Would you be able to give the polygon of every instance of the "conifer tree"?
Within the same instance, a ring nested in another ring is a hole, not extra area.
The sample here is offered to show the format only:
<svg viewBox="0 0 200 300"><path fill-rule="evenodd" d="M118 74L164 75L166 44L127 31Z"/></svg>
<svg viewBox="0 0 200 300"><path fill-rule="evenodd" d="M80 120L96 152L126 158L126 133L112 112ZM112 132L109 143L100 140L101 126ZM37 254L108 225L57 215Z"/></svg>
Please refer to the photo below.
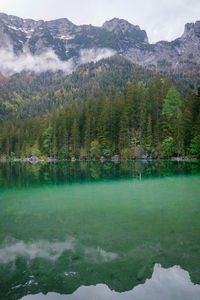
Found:
<svg viewBox="0 0 200 300"><path fill-rule="evenodd" d="M71 151L72 156L78 157L80 150L80 135L78 123L76 119L74 119L74 120L71 131L70 145Z"/></svg>
<svg viewBox="0 0 200 300"><path fill-rule="evenodd" d="M124 149L129 147L130 145L129 127L129 122L126 110L123 111L120 121L120 125L119 140L119 148L121 152Z"/></svg>
<svg viewBox="0 0 200 300"><path fill-rule="evenodd" d="M44 131L42 136L43 138L43 143L42 145L45 152L45 154L46 154L51 156L52 154L52 143L53 131L52 126L48 125L50 126L44 130L46 131Z"/></svg>

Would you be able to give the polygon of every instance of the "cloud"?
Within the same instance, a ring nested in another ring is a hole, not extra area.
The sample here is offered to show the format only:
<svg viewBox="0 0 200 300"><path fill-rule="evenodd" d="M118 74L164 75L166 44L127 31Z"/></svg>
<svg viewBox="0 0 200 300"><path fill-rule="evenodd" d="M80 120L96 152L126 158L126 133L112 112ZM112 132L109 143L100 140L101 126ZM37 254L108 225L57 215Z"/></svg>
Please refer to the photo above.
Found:
<svg viewBox="0 0 200 300"><path fill-rule="evenodd" d="M23 71L34 71L35 73L39 73L48 71L52 71L54 72L60 70L66 73L71 73L74 69L74 64L72 60L69 60L65 62L61 61L51 49L39 55L33 55L29 53L23 53L17 56L13 52L10 48L6 49L0 49L0 68L2 75L9 76L15 73L19 73Z"/></svg>
<svg viewBox="0 0 200 300"><path fill-rule="evenodd" d="M78 65L90 62L96 62L104 58L107 58L115 54L115 52L109 49L104 48L90 49L81 49L79 56L78 64L72 58L67 61L61 61L58 57L54 52L54 51L50 49L44 52L39 55L33 55L29 52L23 53L19 55L15 55L11 47L7 47L9 48L4 48L0 49L0 69L1 73L5 76L10 76L16 73L19 73L23 71L32 71L36 73L40 73L48 71L56 72L57 71L62 71L66 74L70 74L75 70Z"/></svg>
<svg viewBox="0 0 200 300"><path fill-rule="evenodd" d="M23 257L29 259L34 259L37 257L43 258L51 260L56 260L61 256L63 252L68 250L73 251L75 246L75 241L72 239L70 239L64 242L59 242L51 243L47 241L40 241L33 243L24 243L24 241L17 241L12 243L8 243L5 247L0 249L0 264L6 264L10 262L15 262L18 256L19 257Z"/></svg>
<svg viewBox="0 0 200 300"><path fill-rule="evenodd" d="M199 299L200 293L200 285L195 285L192 283L188 272L181 269L180 267L176 266L166 269L162 268L160 264L156 264L154 268L153 274L151 279L147 279L145 283L137 286L130 291L118 293L113 290L110 290L108 286L104 284L98 284L95 286L82 286L75 291L72 295L62 295L52 292L51 292L46 295L40 294L24 296L21 300L41 300L46 299L51 300L55 299L62 300L81 300L85 299L108 300L142 300L151 299L158 300L162 298L162 300L169 300L173 299L180 300L184 299L186 300L195 299Z"/></svg>
<svg viewBox="0 0 200 300"><path fill-rule="evenodd" d="M107 58L112 56L116 54L116 52L114 50L106 48L94 48L90 49L84 49L80 50L80 63L83 64L90 62L96 62L104 58Z"/></svg>
<svg viewBox="0 0 200 300"><path fill-rule="evenodd" d="M85 248L83 252L86 259L90 261L98 263L103 262L108 262L116 259L119 256L116 254L111 252L107 252L99 247L95 248L96 247L88 247L90 248Z"/></svg>
<svg viewBox="0 0 200 300"><path fill-rule="evenodd" d="M14 240L5 242L4 247L0 248L0 264L6 264L11 262L15 262L18 257L22 257L31 260L37 258L42 258L50 260L55 261L66 251L69 251L80 255L84 261L91 261L95 263L109 262L117 258L117 254L109 252L107 252L99 247L86 247L77 241L73 238L69 238L69 239L63 242L50 242L42 240L38 241L34 243L26 243L23 241L18 241Z"/></svg>

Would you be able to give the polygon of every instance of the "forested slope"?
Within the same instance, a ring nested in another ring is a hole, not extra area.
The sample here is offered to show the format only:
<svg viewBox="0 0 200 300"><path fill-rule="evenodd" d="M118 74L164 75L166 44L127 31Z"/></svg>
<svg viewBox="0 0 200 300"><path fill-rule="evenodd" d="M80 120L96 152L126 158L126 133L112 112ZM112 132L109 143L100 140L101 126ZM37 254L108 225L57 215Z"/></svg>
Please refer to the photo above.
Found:
<svg viewBox="0 0 200 300"><path fill-rule="evenodd" d="M119 56L118 56L102 60L97 63L91 63L80 66L75 72L68 76L65 76L61 73L42 73L39 75L32 73L25 72L18 74L16 74L9 78L1 77L0 80L0 116L1 120L8 119L18 119L40 115L41 116L51 111L59 109L67 104L74 102L79 103L86 100L90 94L96 94L99 89L101 88L107 93L110 86L113 84L118 88L122 88L128 81L134 80L147 82L149 78L153 77L153 72L144 69Z"/></svg>
<svg viewBox="0 0 200 300"><path fill-rule="evenodd" d="M139 158L143 155L154 158L161 157L168 158L173 156L190 155L200 156L200 90L183 95L177 92L170 79L165 79L158 75L150 78L147 83L133 80L120 89L113 84L109 86L112 80L107 82L104 89L99 89L98 73L89 81L85 80L93 92L88 96L81 85L74 100L72 96L68 99L64 93L67 91L67 80L63 87L55 93L59 94L55 101L55 107L60 108L40 118L40 110L35 118L36 110L34 106L30 106L34 111L33 117L20 120L7 121L2 124L0 130L0 154L9 157L28 157L32 155L56 157L62 159L68 159L74 157L82 159L97 159L101 156L110 157L115 154L120 154L121 158L132 159ZM49 100L50 106L49 110L54 108L51 100L57 94L53 94ZM87 65L79 75L84 77L87 72ZM42 104L38 108L46 104L44 99L37 100ZM72 95L76 94L75 87L71 86L69 92L75 90ZM145 73L141 74L140 79L144 79ZM75 79L80 83L80 78ZM98 84L94 87L93 82Z"/></svg>

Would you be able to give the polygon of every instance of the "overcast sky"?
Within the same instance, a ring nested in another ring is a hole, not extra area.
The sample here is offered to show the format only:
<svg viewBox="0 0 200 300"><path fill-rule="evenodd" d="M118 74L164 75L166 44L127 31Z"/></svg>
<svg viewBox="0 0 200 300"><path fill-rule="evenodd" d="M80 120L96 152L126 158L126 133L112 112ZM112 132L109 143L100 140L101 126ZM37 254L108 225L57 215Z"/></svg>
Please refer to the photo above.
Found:
<svg viewBox="0 0 200 300"><path fill-rule="evenodd" d="M142 29L146 29L150 42L155 42L161 40L172 40L180 36L183 32L185 23L194 22L200 19L200 0L0 0L0 11L9 14L16 15L23 18L28 18L50 20L65 17L77 25L84 24L90 24L100 26L107 20L116 17L125 19L135 25L139 25Z"/></svg>

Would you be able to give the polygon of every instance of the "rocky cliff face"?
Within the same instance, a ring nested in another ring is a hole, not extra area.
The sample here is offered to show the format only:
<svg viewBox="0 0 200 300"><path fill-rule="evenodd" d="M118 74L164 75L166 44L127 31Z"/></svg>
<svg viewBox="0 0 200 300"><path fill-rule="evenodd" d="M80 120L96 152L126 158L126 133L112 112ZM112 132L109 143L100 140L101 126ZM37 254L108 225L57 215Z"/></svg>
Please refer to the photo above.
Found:
<svg viewBox="0 0 200 300"><path fill-rule="evenodd" d="M154 70L172 74L180 74L183 76L186 74L190 75L198 72L200 63L200 58L199 54L200 48L200 20L195 23L190 23L185 25L185 29L183 35L179 38L171 42L162 41L150 46L148 49L140 49L140 50L133 48L128 49L123 55L128 58L134 62Z"/></svg>
<svg viewBox="0 0 200 300"><path fill-rule="evenodd" d="M101 48L110 48L120 52L122 52L132 47L136 47L149 42L145 31L141 30L138 26L133 25L124 20L115 19L108 21L101 27L97 27L90 25L76 26L67 19L61 19L50 21L36 21L28 19L23 20L23 19L13 16L9 16L2 13L0 15L0 47L12 46L15 54L19 54L25 51L29 51L33 54L39 54L45 51L45 49L52 49L63 60L68 59L79 54L80 49L88 49L100 47Z"/></svg>
<svg viewBox="0 0 200 300"><path fill-rule="evenodd" d="M7 49L12 49L17 56L23 53L30 53L33 55L39 55L50 49L54 51L59 58L64 61L72 58L75 61L84 63L84 59L80 61L80 52L84 49L113 49L112 53L116 53L126 58L147 68L158 71L171 74L179 74L183 76L186 74L193 75L199 72L200 58L199 52L200 50L200 22L186 24L184 33L181 37L171 42L162 41L155 44L149 44L146 32L139 27L131 24L125 20L115 18L104 23L102 27L97 27L90 25L77 26L67 19L61 19L50 21L36 21L29 19L24 19L0 13L0 48Z"/></svg>

